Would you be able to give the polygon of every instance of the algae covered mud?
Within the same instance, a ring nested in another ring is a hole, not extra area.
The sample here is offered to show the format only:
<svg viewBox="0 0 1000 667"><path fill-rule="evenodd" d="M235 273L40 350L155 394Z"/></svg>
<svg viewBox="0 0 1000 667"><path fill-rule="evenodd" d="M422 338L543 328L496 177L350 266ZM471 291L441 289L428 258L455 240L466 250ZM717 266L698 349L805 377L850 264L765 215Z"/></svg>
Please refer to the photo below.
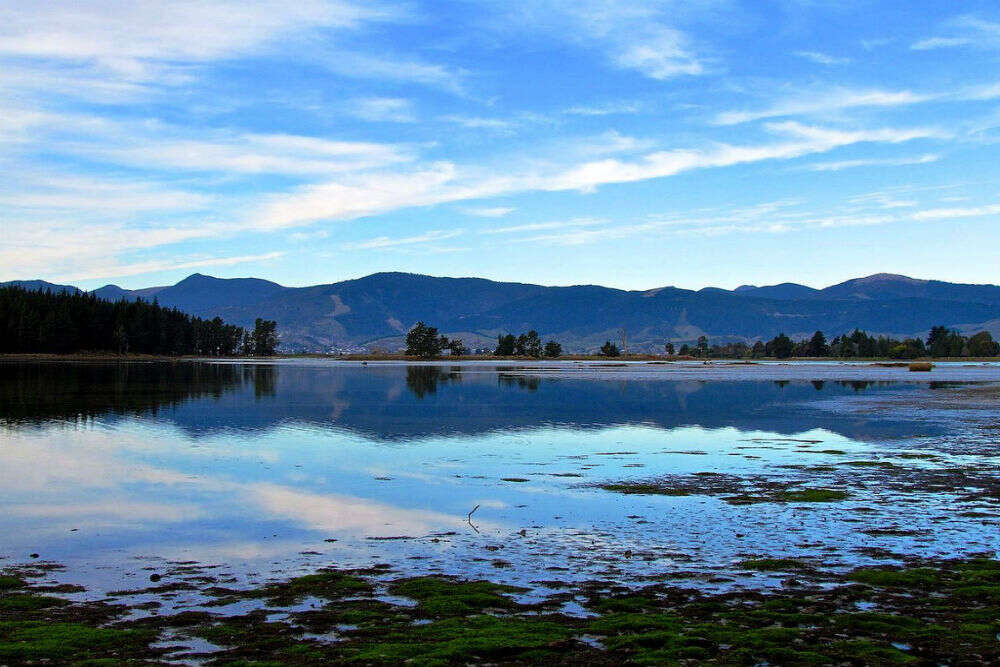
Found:
<svg viewBox="0 0 1000 667"><path fill-rule="evenodd" d="M725 664L994 664L1000 660L1000 367L939 364L930 374L856 364L368 364L291 361L272 363L5 363L0 371L0 664L326 664L466 663Z"/></svg>

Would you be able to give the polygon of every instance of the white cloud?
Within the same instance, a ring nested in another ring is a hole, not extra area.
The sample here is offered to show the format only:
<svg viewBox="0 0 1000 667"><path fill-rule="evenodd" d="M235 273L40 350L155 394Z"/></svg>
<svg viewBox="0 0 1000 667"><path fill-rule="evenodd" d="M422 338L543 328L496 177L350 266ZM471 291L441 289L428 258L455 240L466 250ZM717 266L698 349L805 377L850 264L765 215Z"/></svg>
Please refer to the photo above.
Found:
<svg viewBox="0 0 1000 667"><path fill-rule="evenodd" d="M541 0L531 3L495 3L505 20L504 31L511 22L520 30L539 31L548 39L554 39L585 47L597 47L608 61L619 68L634 70L652 79L664 80L682 76L704 74L707 70L689 36L674 24L678 14L697 10L697 3L681 6L649 0Z"/></svg>
<svg viewBox="0 0 1000 667"><path fill-rule="evenodd" d="M531 232L543 230L568 228L583 227L587 227L602 224L605 220L590 218L574 218L574 219L563 221L555 221L523 224L499 228L488 228L480 231L481 234L518 234L524 232Z"/></svg>
<svg viewBox="0 0 1000 667"><path fill-rule="evenodd" d="M717 144L705 149L681 149L649 153L630 160L606 159L541 170L533 166L506 167L503 176L484 168L462 168L450 162L438 162L410 172L371 172L321 184L307 185L289 193L272 195L248 222L249 226L261 229L275 229L324 220L345 220L409 207L430 205L525 191L591 190L605 184L632 182L669 176L690 170L731 166L769 160L792 159L858 143L899 143L922 138L942 138L949 135L939 130L924 128L909 129L839 130L785 122L768 124L767 128L773 133L786 136L786 140L754 145Z"/></svg>
<svg viewBox="0 0 1000 667"><path fill-rule="evenodd" d="M702 63L690 51L683 34L673 29L663 27L644 37L640 36L636 43L624 44L613 60L621 67L635 69L653 79L663 80L683 75L698 75L704 73L705 69Z"/></svg>
<svg viewBox="0 0 1000 667"><path fill-rule="evenodd" d="M851 58L833 56L821 52L811 51L797 51L794 55L821 65L839 65L851 63Z"/></svg>
<svg viewBox="0 0 1000 667"><path fill-rule="evenodd" d="M89 95L81 83L89 81L109 90L133 93L148 86L174 86L189 83L194 73L191 68L212 61L253 55L273 49L292 36L307 38L316 30L355 30L369 22L404 19L402 12L376 2L355 3L344 0L304 0L293 3L271 0L248 3L235 0L143 0L136 2L90 0L26 4L14 1L0 2L0 55L9 59L4 68L17 71L22 67L40 78L35 89L47 94ZM22 76L18 87L31 87L31 80Z"/></svg>
<svg viewBox="0 0 1000 667"><path fill-rule="evenodd" d="M826 152L841 146L868 142L899 143L919 138L941 137L944 133L930 129L890 129L847 131L808 126L793 122L768 124L772 132L789 135L792 139L788 141L754 146L738 146L722 144L707 150L682 149L652 153L630 162L612 159L587 163L566 171L553 178L544 189L557 190L587 190L603 184L628 182L668 176L694 169L730 166L767 160L795 158L810 154Z"/></svg>
<svg viewBox="0 0 1000 667"><path fill-rule="evenodd" d="M510 131L516 124L511 121L502 119L471 116L456 114L451 114L440 117L443 121L460 125L460 126L472 129L486 129L502 131Z"/></svg>
<svg viewBox="0 0 1000 667"><path fill-rule="evenodd" d="M713 121L720 125L734 125L767 118L828 113L857 107L893 107L910 105L931 100L932 96L918 94L908 91L859 90L839 88L822 94L802 93L792 98L783 100L768 108L755 111L726 111L718 113Z"/></svg>
<svg viewBox="0 0 1000 667"><path fill-rule="evenodd" d="M373 55L364 53L341 51L322 54L321 61L327 69L343 76L366 80L376 79L393 82L414 83L443 90L458 95L466 95L465 87L463 82L467 73L462 70L410 58L405 56Z"/></svg>
<svg viewBox="0 0 1000 667"><path fill-rule="evenodd" d="M223 61L281 54L293 49L295 59L319 64L342 77L416 83L460 93L463 72L401 54L374 53L343 48L344 37L351 37L378 23L408 23L416 20L407 3L376 0L302 0L298 2L221 0L140 0L136 2L88 0L35 3L30 7L16 1L2 0L0 10L0 87L46 96L61 95L103 103L123 101L196 82L207 65Z"/></svg>
<svg viewBox="0 0 1000 667"><path fill-rule="evenodd" d="M389 122L406 123L415 122L416 118L413 111L413 104L411 100L403 98L369 97L353 100L349 107L351 114L361 119L374 122Z"/></svg>
<svg viewBox="0 0 1000 667"><path fill-rule="evenodd" d="M150 61L204 61L246 53L294 31L310 28L355 28L365 21L390 18L388 10L375 4L316 0L303 0L293 3L276 0L261 0L252 4L233 0L163 1L149 0L134 2L95 0L76 0L72 2L39 3L29 8L18 2L4 2L0 8L0 53L22 56L96 61L131 76L142 76L144 66Z"/></svg>
<svg viewBox="0 0 1000 667"><path fill-rule="evenodd" d="M398 238L392 238L383 236L360 242L344 244L343 248L364 250L369 249L379 249L391 247L420 245L456 237L462 234L464 230L433 230L420 235Z"/></svg>
<svg viewBox="0 0 1000 667"><path fill-rule="evenodd" d="M284 252L271 252L260 254L235 256L211 257L204 257L188 260L154 260L124 264L116 262L95 267L87 271L58 275L59 280L86 280L109 277L122 277L174 270L185 270L195 268L228 266L247 263L268 261L282 257Z"/></svg>
<svg viewBox="0 0 1000 667"><path fill-rule="evenodd" d="M933 163L939 160L941 156L934 154L925 154L920 156L899 158L875 158L837 161L817 163L807 166L806 169L813 171L839 171L852 168L872 166L901 166Z"/></svg>
<svg viewBox="0 0 1000 667"><path fill-rule="evenodd" d="M968 14L953 18L946 23L946 29L953 34L945 36L939 36L920 40L911 45L912 50L928 50L965 47L991 50L1000 49L1000 23L983 19L974 15Z"/></svg>
<svg viewBox="0 0 1000 667"><path fill-rule="evenodd" d="M478 208L466 208L462 210L467 214L479 217L496 218L503 217L515 211L516 209L512 207L482 207Z"/></svg>
<svg viewBox="0 0 1000 667"><path fill-rule="evenodd" d="M580 105L571 107L562 112L568 115L585 116L600 116L638 113L641 109L640 105L636 103L609 103L611 104L589 105Z"/></svg>
<svg viewBox="0 0 1000 667"><path fill-rule="evenodd" d="M37 175L28 177L14 178L16 185L12 192L0 192L0 204L10 208L49 211L67 210L78 213L84 212L191 211L205 209L212 200L210 196L199 193L155 185L150 183L103 179L83 176L51 175Z"/></svg>
<svg viewBox="0 0 1000 667"><path fill-rule="evenodd" d="M930 209L918 212L913 215L913 220L937 220L954 219L1000 215L1000 204L995 204L976 207L960 208L948 208Z"/></svg>
<svg viewBox="0 0 1000 667"><path fill-rule="evenodd" d="M973 43L971 38L955 37L953 38L930 38L918 41L911 45L911 50L931 50L943 48L949 48L969 45Z"/></svg>
<svg viewBox="0 0 1000 667"><path fill-rule="evenodd" d="M183 170L197 172L221 172L227 174L258 174L319 175L366 170L411 161L413 157L408 149L402 146L369 142L341 141L312 137L281 134L233 134L222 132L210 132L200 138L178 138L173 127L152 133L139 130L118 140L102 140L56 143L67 152L120 165L129 165L150 169Z"/></svg>

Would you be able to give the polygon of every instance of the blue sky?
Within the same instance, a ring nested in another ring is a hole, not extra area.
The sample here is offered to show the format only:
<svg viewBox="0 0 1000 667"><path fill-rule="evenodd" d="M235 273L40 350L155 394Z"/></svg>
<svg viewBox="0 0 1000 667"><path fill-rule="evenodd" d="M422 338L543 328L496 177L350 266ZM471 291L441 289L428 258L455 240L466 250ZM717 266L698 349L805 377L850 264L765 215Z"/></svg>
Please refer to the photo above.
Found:
<svg viewBox="0 0 1000 667"><path fill-rule="evenodd" d="M90 288L113 282L126 288L171 283L195 271L226 277L254 275L294 286L329 282L390 270L556 284L596 283L625 288L734 286L792 281L819 286L881 271L958 281L996 283L1000 249L1000 9L995 2L710 0L668 2L573 0L423 2L228 0L0 2L0 280L40 277Z"/></svg>

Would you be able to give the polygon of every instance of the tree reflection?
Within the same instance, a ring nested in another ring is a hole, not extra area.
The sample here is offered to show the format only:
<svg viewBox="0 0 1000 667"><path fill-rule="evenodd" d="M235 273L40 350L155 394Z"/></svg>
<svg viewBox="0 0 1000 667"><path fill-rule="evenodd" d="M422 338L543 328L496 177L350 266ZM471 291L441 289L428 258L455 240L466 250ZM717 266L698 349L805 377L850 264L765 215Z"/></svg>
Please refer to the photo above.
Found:
<svg viewBox="0 0 1000 667"><path fill-rule="evenodd" d="M461 378L460 368L454 367L446 370L438 366L408 366L406 370L406 385L415 396L421 399L430 394L436 393L438 385L453 381L460 382Z"/></svg>
<svg viewBox="0 0 1000 667"><path fill-rule="evenodd" d="M275 396L277 368L273 366L257 366L251 375L248 368L235 364L211 364L191 362L117 363L0 363L0 422L13 423L89 419L109 414L122 415L156 414L164 408L174 408L185 402L205 398L220 399L224 394L252 384L257 396Z"/></svg>

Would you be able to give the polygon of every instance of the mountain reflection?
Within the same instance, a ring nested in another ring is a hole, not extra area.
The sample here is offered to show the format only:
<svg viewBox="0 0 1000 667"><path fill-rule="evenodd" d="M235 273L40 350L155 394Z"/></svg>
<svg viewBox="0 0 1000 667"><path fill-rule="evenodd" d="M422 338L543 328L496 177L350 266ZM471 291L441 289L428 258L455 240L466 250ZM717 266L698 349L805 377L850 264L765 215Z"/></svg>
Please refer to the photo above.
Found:
<svg viewBox="0 0 1000 667"><path fill-rule="evenodd" d="M878 417L818 407L817 402L888 388L910 392L912 385L883 382L628 380L557 378L518 375L503 368L423 365L415 366L280 365L252 363L152 362L148 363L7 363L0 366L0 422L16 428L18 424L83 419L153 416L192 435L207 435L227 429L260 430L291 423L321 428L346 429L376 440L397 441L444 435L474 435L492 431L557 426L589 429L629 423L668 428L682 426L723 427L791 434L820 427L851 438L894 438L926 433L934 427L883 414Z"/></svg>

